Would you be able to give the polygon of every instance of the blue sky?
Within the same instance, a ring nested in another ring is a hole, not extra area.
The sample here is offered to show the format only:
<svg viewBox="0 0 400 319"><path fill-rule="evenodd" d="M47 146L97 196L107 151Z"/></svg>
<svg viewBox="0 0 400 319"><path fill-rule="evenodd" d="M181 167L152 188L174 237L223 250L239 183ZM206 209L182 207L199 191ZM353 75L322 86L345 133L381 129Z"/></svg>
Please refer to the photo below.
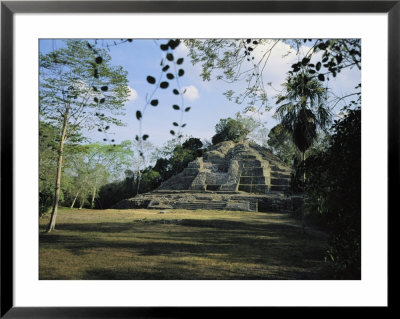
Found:
<svg viewBox="0 0 400 319"><path fill-rule="evenodd" d="M229 101L222 93L229 89L239 91L244 88L245 83L230 84L215 80L205 82L200 78L201 67L197 65L193 66L186 55L189 51L182 43L174 52L175 60L180 57L185 58L182 67L186 73L179 79L181 88L187 88L184 97L184 107L191 107L190 111L184 113L183 123L187 124L182 133L186 135L210 140L215 132L215 126L221 118L234 117L237 112L243 111L244 106ZM113 138L117 144L124 140L133 140L139 132L139 125L135 115L137 110L142 110L146 96L152 92L155 87L145 81L148 74L158 78L160 71L160 62L165 54L159 46L167 40L135 40L111 47L110 52L113 64L122 66L128 73L129 86L131 90L130 100L126 104L126 116L121 120L127 125L123 127L112 127L109 138ZM180 122L180 112L172 109L173 104L181 105L181 98L171 93L173 86L165 90L158 89L155 96L159 101L158 107L148 106L143 117L143 134L148 134L150 142L157 147L161 146L172 137L169 132L173 127L172 122ZM293 63L298 61L299 57L293 52L287 55L290 48L283 43L279 43L272 52L264 73L264 83L272 83L267 88L269 104L274 105L274 97L279 91L288 71ZM344 70L334 81L330 81L330 88L338 95L343 96L349 93L360 82L361 72L355 68L351 70ZM40 40L40 52L46 53L63 45L61 40ZM261 115L261 119L265 122L266 127L271 128L277 123L272 117L274 111L269 111ZM93 132L89 134L93 141L101 141L104 137L103 133ZM253 53L256 59L262 55L262 47L259 52ZM308 50L306 46L299 50ZM337 105L338 110L344 105ZM103 44L100 39L97 44Z"/></svg>

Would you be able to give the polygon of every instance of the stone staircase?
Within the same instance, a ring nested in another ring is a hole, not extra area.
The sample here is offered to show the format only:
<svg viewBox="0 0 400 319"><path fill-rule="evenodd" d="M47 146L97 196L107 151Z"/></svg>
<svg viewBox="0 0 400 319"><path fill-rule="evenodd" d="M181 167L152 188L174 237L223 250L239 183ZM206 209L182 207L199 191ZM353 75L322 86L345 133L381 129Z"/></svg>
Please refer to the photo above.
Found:
<svg viewBox="0 0 400 319"><path fill-rule="evenodd" d="M271 165L271 170L270 191L283 191L287 190L290 186L291 176L291 171L287 169L280 168L279 166L275 165Z"/></svg>
<svg viewBox="0 0 400 319"><path fill-rule="evenodd" d="M256 155L241 155L241 173L239 181L238 190L250 193L265 194L269 192L268 185L268 178L265 173L266 168L262 164L260 160L258 160Z"/></svg>

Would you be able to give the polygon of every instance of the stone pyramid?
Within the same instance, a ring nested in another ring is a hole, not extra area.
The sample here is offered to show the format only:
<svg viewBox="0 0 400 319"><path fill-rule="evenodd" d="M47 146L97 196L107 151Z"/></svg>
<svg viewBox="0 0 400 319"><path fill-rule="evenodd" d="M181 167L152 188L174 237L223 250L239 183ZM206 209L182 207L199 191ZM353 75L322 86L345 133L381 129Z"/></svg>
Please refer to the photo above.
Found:
<svg viewBox="0 0 400 319"><path fill-rule="evenodd" d="M150 208L165 209L172 208L195 209L214 209L252 211L291 211L291 199L284 193L290 187L291 168L265 148L251 142L235 143L231 141L226 141L213 146L200 157L193 161L180 173L163 182L159 188L154 191L121 201L114 208Z"/></svg>

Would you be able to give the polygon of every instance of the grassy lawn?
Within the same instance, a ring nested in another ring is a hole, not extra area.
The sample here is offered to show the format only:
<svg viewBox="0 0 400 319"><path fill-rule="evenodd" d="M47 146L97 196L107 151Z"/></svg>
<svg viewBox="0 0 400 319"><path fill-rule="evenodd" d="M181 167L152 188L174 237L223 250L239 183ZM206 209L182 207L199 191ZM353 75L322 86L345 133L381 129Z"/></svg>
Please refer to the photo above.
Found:
<svg viewBox="0 0 400 319"><path fill-rule="evenodd" d="M83 210L61 208L58 215L56 230L50 233L44 233L49 220L49 216L40 219L40 246L39 273L40 279L138 280L145 279L161 280L165 279L206 280L223 279L290 279L329 279L327 264L323 262L326 245L326 239L314 233L303 234L296 221L283 214L195 210L169 210L161 214L159 210Z"/></svg>

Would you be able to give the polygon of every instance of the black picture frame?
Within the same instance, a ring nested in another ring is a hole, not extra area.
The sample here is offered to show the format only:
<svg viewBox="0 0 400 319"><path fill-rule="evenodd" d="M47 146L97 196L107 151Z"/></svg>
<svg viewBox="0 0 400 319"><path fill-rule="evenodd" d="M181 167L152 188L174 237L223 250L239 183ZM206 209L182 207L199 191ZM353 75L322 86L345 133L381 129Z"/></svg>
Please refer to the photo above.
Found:
<svg viewBox="0 0 400 319"><path fill-rule="evenodd" d="M158 318L162 317L167 318L205 316L209 313L218 316L226 316L231 311L236 315L252 316L252 310L260 311L265 315L265 308L240 308L235 310L222 308L160 307L149 308L141 307L120 307L116 308L102 307L15 307L13 301L13 106L13 23L14 13L123 13L129 12L146 13L162 12L167 13L208 13L239 12L254 13L258 12L275 13L388 13L388 19L388 129L388 204L389 209L388 214L398 212L397 191L399 184L399 159L400 129L399 122L400 62L400 0L391 1L232 1L195 1L1 1L1 8L1 282L1 318ZM310 309L292 307L287 309L298 316ZM388 306L384 309L389 309L391 304L389 297ZM389 227L388 233L392 234Z"/></svg>

